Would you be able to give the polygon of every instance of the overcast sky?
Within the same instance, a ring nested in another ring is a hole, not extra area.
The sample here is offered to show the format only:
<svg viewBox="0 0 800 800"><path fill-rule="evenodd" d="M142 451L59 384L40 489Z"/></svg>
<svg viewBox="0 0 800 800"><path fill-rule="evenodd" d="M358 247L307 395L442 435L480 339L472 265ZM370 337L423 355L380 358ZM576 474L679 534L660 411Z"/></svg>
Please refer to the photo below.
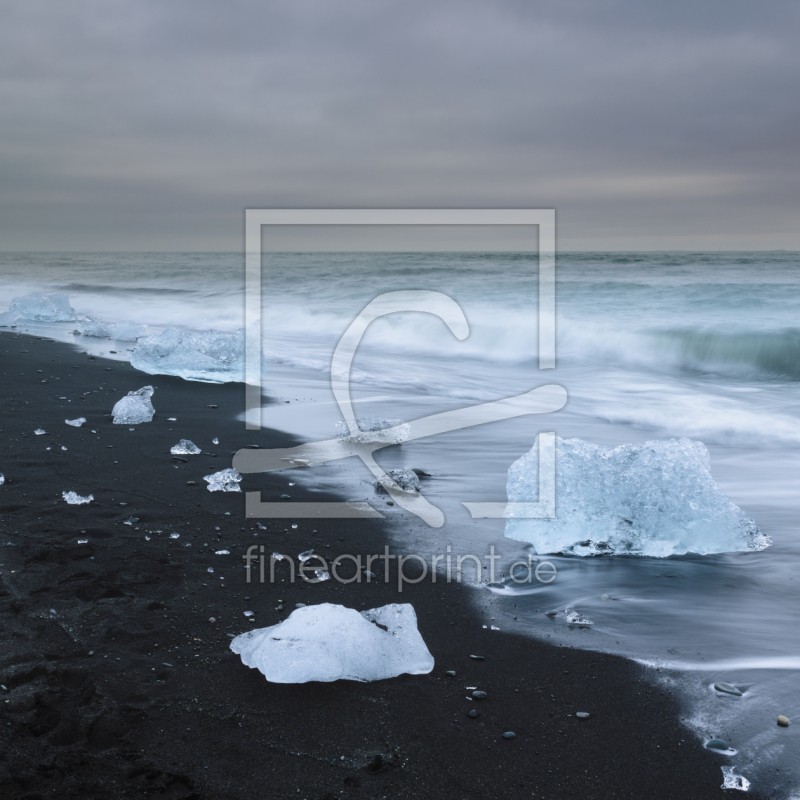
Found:
<svg viewBox="0 0 800 800"><path fill-rule="evenodd" d="M537 207L557 209L559 249L800 249L800 5L794 1L610 0L424 0L215 0L0 0L0 250L242 250L245 207Z"/></svg>

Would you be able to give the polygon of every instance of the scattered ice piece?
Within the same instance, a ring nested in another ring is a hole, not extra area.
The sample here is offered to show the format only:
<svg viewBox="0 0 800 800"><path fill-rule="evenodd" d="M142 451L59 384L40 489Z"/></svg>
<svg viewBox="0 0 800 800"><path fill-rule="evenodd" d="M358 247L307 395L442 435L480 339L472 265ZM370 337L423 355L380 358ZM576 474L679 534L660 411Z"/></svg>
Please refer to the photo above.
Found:
<svg viewBox="0 0 800 800"><path fill-rule="evenodd" d="M168 418L167 421L177 421L177 419L175 418Z"/></svg>
<svg viewBox="0 0 800 800"><path fill-rule="evenodd" d="M328 682L343 679L366 682L390 678L404 673L425 674L432 672L434 661L417 628L416 614L411 604L393 604L361 612L339 605L325 603L320 605L298 607L285 621L273 626L248 632L233 639L230 645L232 651L240 655L245 665L260 670L270 682L281 683Z"/></svg>
<svg viewBox="0 0 800 800"><path fill-rule="evenodd" d="M720 788L727 789L734 789L746 792L749 791L750 783L745 777L735 774L736 766L721 766L723 774L723 783Z"/></svg>
<svg viewBox="0 0 800 800"><path fill-rule="evenodd" d="M616 554L662 557L690 553L704 554L765 549L772 542L721 490L711 477L709 452L703 444L686 438L626 445L611 449L576 439L558 439L557 444L556 473L557 516L551 519L514 518L514 511L507 511L506 537L531 542L539 553L562 553L581 556ZM538 473L539 451L538 440L530 452L510 466L507 487L509 501L525 504L538 497Z"/></svg>
<svg viewBox="0 0 800 800"><path fill-rule="evenodd" d="M201 449L188 439L181 439L178 444L174 445L170 450L171 454L176 455L199 454L201 453Z"/></svg>
<svg viewBox="0 0 800 800"><path fill-rule="evenodd" d="M586 719L590 717L590 714L587 712L576 712L575 716L578 718L582 719Z"/></svg>
<svg viewBox="0 0 800 800"><path fill-rule="evenodd" d="M212 573L214 572L214 568L213 567L209 567L208 569L207 567L207 572Z"/></svg>
<svg viewBox="0 0 800 800"><path fill-rule="evenodd" d="M123 524L130 526L134 525L134 524L139 522L139 518L131 517L130 517L123 520Z"/></svg>
<svg viewBox="0 0 800 800"><path fill-rule="evenodd" d="M415 472L411 469L397 469L388 471L387 475L397 484L402 491L409 493L419 493L420 487L419 479ZM387 484L385 478L376 482L379 486Z"/></svg>
<svg viewBox="0 0 800 800"><path fill-rule="evenodd" d="M66 424L73 427L80 427L87 421L86 418L80 417L73 420L65 420Z"/></svg>
<svg viewBox="0 0 800 800"><path fill-rule="evenodd" d="M52 449L49 445L47 448L46 446L46 451L50 451Z"/></svg>
<svg viewBox="0 0 800 800"><path fill-rule="evenodd" d="M298 528L298 525L296 524L292 524L291 528L296 529Z"/></svg>
<svg viewBox="0 0 800 800"><path fill-rule="evenodd" d="M17 317L28 320L49 322L70 321L77 319L75 313L69 302L68 294L60 293L47 295L40 292L13 298L10 303L9 314L16 312Z"/></svg>
<svg viewBox="0 0 800 800"><path fill-rule="evenodd" d="M322 582L330 579L330 575L328 571L320 569L316 569L314 573L316 578L318 582Z"/></svg>
<svg viewBox="0 0 800 800"><path fill-rule="evenodd" d="M39 428L34 431L35 436L36 435L42 435L46 434L46 431L40 428Z"/></svg>
<svg viewBox="0 0 800 800"><path fill-rule="evenodd" d="M62 497L67 503L72 505L87 504L94 500L93 495L89 495L85 497L80 496L73 491L68 492L62 492Z"/></svg>
<svg viewBox="0 0 800 800"><path fill-rule="evenodd" d="M68 448L67 447L62 445L61 449L63 450L61 451L67 451Z"/></svg>
<svg viewBox="0 0 800 800"><path fill-rule="evenodd" d="M215 436L212 440L212 444L218 445L219 443L219 439L216 437Z"/></svg>
<svg viewBox="0 0 800 800"><path fill-rule="evenodd" d="M582 616L579 612L569 609L565 609L566 619L569 624L584 625L584 626L593 625L594 623L587 618Z"/></svg>
<svg viewBox="0 0 800 800"><path fill-rule="evenodd" d="M275 559L276 561L280 561L284 560L284 556L279 553L275 552L273 553L272 554L272 559Z"/></svg>
<svg viewBox="0 0 800 800"><path fill-rule="evenodd" d="M111 337L115 327L114 323L105 321L90 317L79 321L77 327L80 334L86 336L102 338L107 338Z"/></svg>
<svg viewBox="0 0 800 800"><path fill-rule="evenodd" d="M196 380L219 383L244 380L245 344L244 331L240 329L234 333L224 333L215 331L192 332L169 328L158 334L153 334L139 338L131 358L131 366L149 374L164 374L175 375L188 380Z"/></svg>
<svg viewBox="0 0 800 800"><path fill-rule="evenodd" d="M242 475L232 468L228 468L210 475L204 476L204 480L208 482L208 491L239 492L241 491L239 483L242 479Z"/></svg>
<svg viewBox="0 0 800 800"><path fill-rule="evenodd" d="M359 430L355 435L351 435L347 424L343 421L339 421L336 426L343 430L338 436L343 439L362 444L399 444L407 440L410 433L410 426L398 419L374 418L360 418L356 420Z"/></svg>
<svg viewBox="0 0 800 800"><path fill-rule="evenodd" d="M492 625L491 624L490 629L494 631L499 631L500 629L500 628L494 625Z"/></svg>
<svg viewBox="0 0 800 800"><path fill-rule="evenodd" d="M136 391L132 391L116 403L112 409L113 423L133 425L152 421L155 411L150 399L154 392L153 386L147 385Z"/></svg>
<svg viewBox="0 0 800 800"><path fill-rule="evenodd" d="M266 526L260 523L256 523L257 527L261 530L267 530Z"/></svg>
<svg viewBox="0 0 800 800"><path fill-rule="evenodd" d="M88 543L88 539L78 539L77 542L79 544L84 544Z"/></svg>
<svg viewBox="0 0 800 800"><path fill-rule="evenodd" d="M310 549L299 554L298 558L301 563L303 563L308 560L314 556L314 550Z"/></svg>
<svg viewBox="0 0 800 800"><path fill-rule="evenodd" d="M137 325L127 322L117 322L113 334L113 338L118 341L133 342L139 338L146 335L147 325Z"/></svg>
<svg viewBox="0 0 800 800"><path fill-rule="evenodd" d="M4 474L0 473L0 486L2 486L5 482L5 478Z"/></svg>
<svg viewBox="0 0 800 800"><path fill-rule="evenodd" d="M215 551L216 556L217 555L225 555L230 554L229 550L226 549Z"/></svg>
<svg viewBox="0 0 800 800"><path fill-rule="evenodd" d="M170 536L171 539L178 539L180 536L180 534L178 533L171 533Z"/></svg>
<svg viewBox="0 0 800 800"><path fill-rule="evenodd" d="M249 611L244 611L244 616L248 617L252 617L254 613L255 612Z"/></svg>

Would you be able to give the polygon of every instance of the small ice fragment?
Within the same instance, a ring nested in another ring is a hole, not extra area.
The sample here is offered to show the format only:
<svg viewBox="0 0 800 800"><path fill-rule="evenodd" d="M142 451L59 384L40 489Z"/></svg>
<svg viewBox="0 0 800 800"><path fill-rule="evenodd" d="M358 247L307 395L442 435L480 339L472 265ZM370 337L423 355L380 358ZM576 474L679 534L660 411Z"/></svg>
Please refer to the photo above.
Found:
<svg viewBox="0 0 800 800"><path fill-rule="evenodd" d="M36 435L41 435L46 434L46 431L40 428L39 428L34 431L35 436Z"/></svg>
<svg viewBox="0 0 800 800"><path fill-rule="evenodd" d="M366 682L390 678L403 674L426 674L432 672L434 661L417 628L416 614L411 604L393 604L361 612L339 605L325 603L317 605L298 607L287 619L277 625L247 632L233 639L230 645L232 651L240 655L245 665L260 670L269 681L279 683L329 682L342 679Z"/></svg>
<svg viewBox="0 0 800 800"><path fill-rule="evenodd" d="M178 444L174 445L170 450L171 454L176 455L199 454L201 453L201 449L188 439L181 439Z"/></svg>
<svg viewBox="0 0 800 800"><path fill-rule="evenodd" d="M2 486L5 482L5 477L1 472L0 474L0 486Z"/></svg>
<svg viewBox="0 0 800 800"><path fill-rule="evenodd" d="M91 317L88 317L79 321L77 327L80 334L86 336L102 338L107 338L111 337L115 327L114 323L105 321Z"/></svg>
<svg viewBox="0 0 800 800"><path fill-rule="evenodd" d="M298 558L301 563L303 563L308 560L314 556L314 550L310 549L299 554Z"/></svg>
<svg viewBox="0 0 800 800"><path fill-rule="evenodd" d="M123 524L130 526L134 525L134 524L139 522L139 518L131 517L130 517L123 520Z"/></svg>
<svg viewBox="0 0 800 800"><path fill-rule="evenodd" d="M409 469L397 469L389 470L387 474L401 490L407 493L419 493L420 489L420 485L419 478L413 470ZM377 481L378 485L386 485L386 479Z"/></svg>
<svg viewBox="0 0 800 800"><path fill-rule="evenodd" d="M61 449L63 450L61 451L67 451L68 448L67 447L62 445Z"/></svg>
<svg viewBox="0 0 800 800"><path fill-rule="evenodd" d="M167 421L177 421L177 419L175 418L168 418Z"/></svg>
<svg viewBox="0 0 800 800"><path fill-rule="evenodd" d="M494 625L491 625L490 628L491 630L498 631L500 630L500 628Z"/></svg>
<svg viewBox="0 0 800 800"><path fill-rule="evenodd" d="M284 560L284 556L279 553L275 552L272 555L272 559L277 560L275 561L280 561Z"/></svg>
<svg viewBox="0 0 800 800"><path fill-rule="evenodd" d="M90 503L94 499L92 494L85 497L80 496L73 491L68 492L62 492L63 499L69 504L74 505Z"/></svg>
<svg viewBox="0 0 800 800"><path fill-rule="evenodd" d="M61 293L46 295L42 293L33 293L28 295L12 298L8 314L16 313L18 317L28 320L51 322L72 321L76 319L75 313L69 303L68 294Z"/></svg>
<svg viewBox="0 0 800 800"><path fill-rule="evenodd" d="M79 544L84 544L88 543L88 539L78 539L77 542Z"/></svg>
<svg viewBox="0 0 800 800"><path fill-rule="evenodd" d="M314 573L318 582L326 581L330 579L330 575L328 571L320 569L316 569Z"/></svg>
<svg viewBox="0 0 800 800"><path fill-rule="evenodd" d="M57 611L54 609L50 609L49 613L52 615L57 615Z"/></svg>
<svg viewBox="0 0 800 800"><path fill-rule="evenodd" d="M178 533L171 533L170 536L171 539L178 539L180 536L180 534Z"/></svg>
<svg viewBox="0 0 800 800"><path fill-rule="evenodd" d="M146 334L147 325L137 325L127 322L118 322L114 328L113 339L126 342L133 342Z"/></svg>
<svg viewBox="0 0 800 800"><path fill-rule="evenodd" d="M735 774L736 766L721 766L723 774L723 783L720 788L727 789L734 789L746 792L749 791L750 783L745 777Z"/></svg>
<svg viewBox="0 0 800 800"><path fill-rule="evenodd" d="M66 424L73 427L80 427L87 421L84 417L80 417L73 420L65 420Z"/></svg>
<svg viewBox="0 0 800 800"><path fill-rule="evenodd" d="M239 483L242 479L242 475L232 468L228 468L221 471L205 476L203 479L209 483L207 489L212 492L216 491L231 492L242 492Z"/></svg>
<svg viewBox="0 0 800 800"><path fill-rule="evenodd" d="M46 449L46 451L50 451L52 448L48 446Z"/></svg>
<svg viewBox="0 0 800 800"><path fill-rule="evenodd" d="M212 444L218 445L219 443L219 439L216 437L215 436L212 440Z"/></svg>
<svg viewBox="0 0 800 800"><path fill-rule="evenodd" d="M245 617L252 617L254 613L253 611L249 611L249 610L243 612Z"/></svg>
<svg viewBox="0 0 800 800"><path fill-rule="evenodd" d="M566 618L568 623L587 626L595 624L587 618L582 616L579 612L569 609L565 609Z"/></svg>
<svg viewBox="0 0 800 800"><path fill-rule="evenodd" d="M261 530L267 530L266 526L260 523L256 523L257 527Z"/></svg>
<svg viewBox="0 0 800 800"><path fill-rule="evenodd" d="M129 392L127 396L118 401L112 409L113 423L133 425L152 421L155 411L150 399L154 392L153 386L147 385L136 391Z"/></svg>
<svg viewBox="0 0 800 800"><path fill-rule="evenodd" d="M582 719L586 719L590 717L590 714L587 712L576 712L575 716L578 718Z"/></svg>
<svg viewBox="0 0 800 800"><path fill-rule="evenodd" d="M218 555L225 555L230 554L229 551L230 550L225 549L216 551L215 550L215 554Z"/></svg>

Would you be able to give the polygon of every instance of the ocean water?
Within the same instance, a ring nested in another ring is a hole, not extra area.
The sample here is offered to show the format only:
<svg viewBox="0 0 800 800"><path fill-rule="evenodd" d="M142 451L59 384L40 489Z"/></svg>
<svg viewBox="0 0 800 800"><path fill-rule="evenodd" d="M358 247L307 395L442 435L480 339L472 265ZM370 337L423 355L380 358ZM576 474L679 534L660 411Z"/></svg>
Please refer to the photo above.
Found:
<svg viewBox="0 0 800 800"><path fill-rule="evenodd" d="M313 440L337 436L342 415L331 394L328 371L338 338L368 302L383 292L421 289L442 292L461 304L471 331L459 342L435 315L397 314L374 321L363 337L350 375L356 416L405 421L521 393L548 382L564 386L570 397L564 410L461 430L380 450L376 458L384 468L421 467L435 474L423 482L423 495L445 513L445 526L436 530L395 508L387 510L397 548L426 555L445 551L485 554L493 544L500 555L499 572L532 552L525 544L504 538L503 519L473 520L463 502L505 500L506 472L543 431L609 446L686 436L703 442L710 450L713 478L774 542L767 550L660 559L623 556L588 558L546 556L559 570L551 585L479 587L472 598L490 608L494 625L567 645L614 652L654 665L653 677L682 702L684 720L701 740L721 735L738 753L720 757L720 767L732 764L758 788L788 797L800 782L800 639L796 632L800 595L800 253L697 253L559 254L557 261L557 367L540 371L537 354L537 260L530 254L443 253L265 254L263 261L265 393L280 401L263 407L264 424ZM240 254L0 254L0 312L14 296L39 290L67 292L77 313L150 325L155 333L167 326L232 332L243 325L243 258ZM364 465L349 462L296 471L298 481L337 489L353 500L367 499L386 509ZM71 335L72 323L38 325L84 349L127 357L132 346ZM745 689L743 698L720 697L709 687L721 680ZM574 610L593 625L570 625L564 609ZM794 721L787 730L775 726L778 713Z"/></svg>

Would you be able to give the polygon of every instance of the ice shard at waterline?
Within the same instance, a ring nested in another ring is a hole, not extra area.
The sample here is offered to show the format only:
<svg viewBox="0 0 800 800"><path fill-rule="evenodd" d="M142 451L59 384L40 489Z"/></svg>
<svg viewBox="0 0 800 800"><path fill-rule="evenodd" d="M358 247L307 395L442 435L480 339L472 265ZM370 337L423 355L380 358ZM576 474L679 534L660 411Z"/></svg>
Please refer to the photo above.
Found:
<svg viewBox="0 0 800 800"><path fill-rule="evenodd" d="M270 682L281 683L328 682L342 679L366 682L390 678L403 674L426 674L432 672L434 661L418 630L416 615L411 604L391 604L362 612L336 604L325 603L297 608L287 619L277 625L247 632L233 639L230 645L232 651L240 655L244 665L260 670Z"/></svg>
<svg viewBox="0 0 800 800"><path fill-rule="evenodd" d="M150 399L154 392L154 388L148 385L138 390L130 392L115 404L112 410L113 423L131 425L152 421L155 411Z"/></svg>
<svg viewBox="0 0 800 800"><path fill-rule="evenodd" d="M772 542L743 511L730 501L712 478L709 452L703 443L685 438L626 445L611 449L580 440L556 438L556 515L554 519L524 518L518 509L507 508L505 536L532 543L539 554L558 553L582 556L619 554L658 557L691 553L703 554L763 550ZM539 443L510 466L506 493L510 502L524 503L538 500Z"/></svg>

